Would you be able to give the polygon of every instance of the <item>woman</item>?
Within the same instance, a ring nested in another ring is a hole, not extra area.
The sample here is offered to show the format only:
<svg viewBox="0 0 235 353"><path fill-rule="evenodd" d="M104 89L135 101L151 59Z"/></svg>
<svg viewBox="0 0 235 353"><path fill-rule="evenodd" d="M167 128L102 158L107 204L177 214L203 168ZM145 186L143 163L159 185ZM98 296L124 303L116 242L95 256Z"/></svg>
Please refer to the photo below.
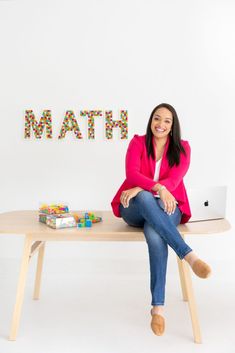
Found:
<svg viewBox="0 0 235 353"><path fill-rule="evenodd" d="M153 108L147 127L146 135L142 136L135 135L129 145L126 156L126 179L117 192L111 204L115 215L122 218L128 225L136 227L143 227L144 233L148 247L150 264L152 304L151 315L151 328L156 335L164 334L165 324L163 311L165 296L165 289L168 249L168 244L180 258L188 262L195 274L202 278L206 278L211 274L211 269L206 263L199 259L190 247L185 243L177 229L178 223L185 223L190 219L191 213L183 178L189 168L190 160L190 147L188 142L181 139L179 119L175 110L170 104L163 103Z"/></svg>

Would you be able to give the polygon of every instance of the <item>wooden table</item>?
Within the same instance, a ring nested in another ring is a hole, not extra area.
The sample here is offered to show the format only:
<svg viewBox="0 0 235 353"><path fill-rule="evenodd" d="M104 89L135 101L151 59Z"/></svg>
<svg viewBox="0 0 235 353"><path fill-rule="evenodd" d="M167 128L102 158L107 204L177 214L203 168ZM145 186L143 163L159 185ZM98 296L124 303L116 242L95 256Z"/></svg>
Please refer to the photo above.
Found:
<svg viewBox="0 0 235 353"><path fill-rule="evenodd" d="M74 228L54 230L48 227L44 224L38 222L38 211L14 211L0 214L0 233L17 234L24 235L25 239L21 265L18 282L16 298L12 321L9 338L11 340L16 340L20 319L25 287L27 272L30 258L38 251L38 257L33 299L39 299L42 269L45 246L46 241L141 241L145 240L142 229L128 226L122 219L114 217L111 211L94 211L96 215L103 217L103 222L95 224L92 228ZM178 266L183 297L183 300L188 302L191 317L194 339L195 343L201 343L201 336L199 323L189 267L186 261L182 261L177 257ZM220 233L230 229L230 225L226 219L221 220L207 221L202 222L190 223L183 225L179 225L178 228L183 238L186 235L211 234ZM79 213L81 211L73 211Z"/></svg>

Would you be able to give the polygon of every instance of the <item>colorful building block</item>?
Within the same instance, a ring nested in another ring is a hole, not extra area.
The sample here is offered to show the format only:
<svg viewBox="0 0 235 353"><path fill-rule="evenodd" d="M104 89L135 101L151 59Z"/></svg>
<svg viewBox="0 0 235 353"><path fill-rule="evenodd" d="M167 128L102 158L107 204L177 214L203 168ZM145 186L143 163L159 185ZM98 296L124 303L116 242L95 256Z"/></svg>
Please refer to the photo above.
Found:
<svg viewBox="0 0 235 353"><path fill-rule="evenodd" d="M86 227L91 227L92 225L92 221L90 219L86 219L85 224Z"/></svg>

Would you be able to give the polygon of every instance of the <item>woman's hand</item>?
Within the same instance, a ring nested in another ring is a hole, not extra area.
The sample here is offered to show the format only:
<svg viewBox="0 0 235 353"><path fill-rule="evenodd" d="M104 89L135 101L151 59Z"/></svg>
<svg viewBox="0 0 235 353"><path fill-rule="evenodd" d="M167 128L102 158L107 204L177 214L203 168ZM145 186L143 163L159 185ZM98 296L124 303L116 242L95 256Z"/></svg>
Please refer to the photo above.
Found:
<svg viewBox="0 0 235 353"><path fill-rule="evenodd" d="M124 208L125 206L125 208L129 207L129 203L130 199L136 196L139 192L143 190L143 189L139 187L136 187L129 189L122 192L120 197L120 201Z"/></svg>
<svg viewBox="0 0 235 353"><path fill-rule="evenodd" d="M172 194L165 188L158 192L161 200L163 201L164 205L164 211L167 212L168 215L170 215L174 213L176 208L177 202Z"/></svg>

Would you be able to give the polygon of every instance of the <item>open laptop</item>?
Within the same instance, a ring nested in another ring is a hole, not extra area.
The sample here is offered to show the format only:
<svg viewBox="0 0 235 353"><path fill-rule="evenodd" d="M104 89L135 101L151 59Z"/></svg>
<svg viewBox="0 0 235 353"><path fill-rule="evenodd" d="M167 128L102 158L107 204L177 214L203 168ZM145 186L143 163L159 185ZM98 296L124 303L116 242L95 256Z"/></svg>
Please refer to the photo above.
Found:
<svg viewBox="0 0 235 353"><path fill-rule="evenodd" d="M193 222L207 220L211 220L225 218L226 202L227 186L212 186L210 187L187 188L187 192L189 200L192 216L188 222Z"/></svg>

